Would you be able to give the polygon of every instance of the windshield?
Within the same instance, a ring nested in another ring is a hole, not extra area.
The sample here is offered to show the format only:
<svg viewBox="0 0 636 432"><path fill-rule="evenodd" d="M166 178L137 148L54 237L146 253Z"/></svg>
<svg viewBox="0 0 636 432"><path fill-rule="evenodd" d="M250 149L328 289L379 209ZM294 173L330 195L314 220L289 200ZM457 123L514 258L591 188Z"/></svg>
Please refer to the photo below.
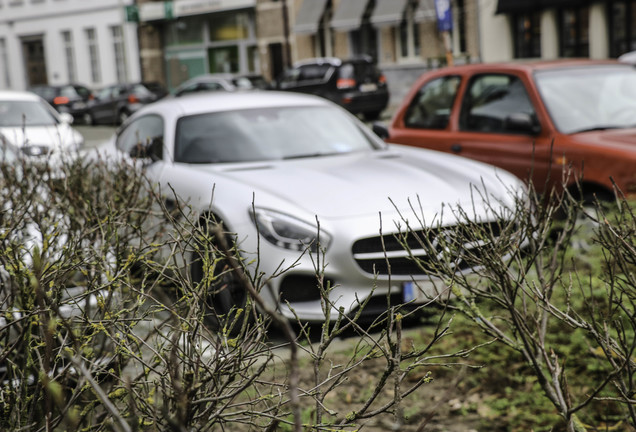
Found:
<svg viewBox="0 0 636 432"><path fill-rule="evenodd" d="M59 123L52 111L43 103L35 101L0 101L0 127L46 126L55 125Z"/></svg>
<svg viewBox="0 0 636 432"><path fill-rule="evenodd" d="M376 148L381 145L371 139L350 116L335 108L327 107L294 106L211 113L185 117L178 121L175 143L175 160L179 162L200 163L244 162L287 159L347 153Z"/></svg>
<svg viewBox="0 0 636 432"><path fill-rule="evenodd" d="M609 65L572 69L563 69L537 72L535 76L536 83L550 115L558 130L566 134L599 129L636 127L636 69L627 65Z"/></svg>

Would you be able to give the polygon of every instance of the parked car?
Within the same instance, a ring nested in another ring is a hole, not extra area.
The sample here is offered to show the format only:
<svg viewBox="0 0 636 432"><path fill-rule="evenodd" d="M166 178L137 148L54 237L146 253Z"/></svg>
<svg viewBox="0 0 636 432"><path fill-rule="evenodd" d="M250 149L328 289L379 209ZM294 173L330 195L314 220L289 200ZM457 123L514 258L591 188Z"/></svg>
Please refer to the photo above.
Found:
<svg viewBox="0 0 636 432"><path fill-rule="evenodd" d="M93 125L98 124L108 124L112 125L121 124L132 114L144 105L160 100L160 96L147 87L144 83L133 83L131 84L117 84L106 87L97 93L94 98L89 104L85 116L85 123Z"/></svg>
<svg viewBox="0 0 636 432"><path fill-rule="evenodd" d="M376 120L389 103L389 93L385 77L370 58L365 56L346 60L335 58L319 58L304 60L297 63L290 69L286 71L277 84L277 88L281 90L313 94L326 98L355 114L361 114L368 120Z"/></svg>
<svg viewBox="0 0 636 432"><path fill-rule="evenodd" d="M92 92L88 87L78 84L69 84L65 85L37 85L28 89L37 94L44 99L56 109L59 113L68 113L72 115L75 121L80 121L84 120L84 116L89 102L93 96Z"/></svg>
<svg viewBox="0 0 636 432"><path fill-rule="evenodd" d="M376 300L363 313L385 312L390 291L394 302L423 303L439 287L393 237L404 225L403 217L410 218L413 229L418 230L417 218L446 227L459 223L450 209L463 204L481 224L498 224L510 216L509 210L525 192L525 185L515 177L491 166L437 152L386 144L353 115L323 98L286 92L262 92L210 92L166 99L142 108L129 119L108 144L96 150L101 161L110 159L140 161L132 166L145 167L145 176L155 182L168 200L189 204L203 224L211 214L239 239L244 261L268 283L262 294L271 306L278 306L286 317L319 322L325 320L315 274L316 254L324 252L324 276L335 312L354 313L368 297ZM218 314L245 302L246 293L232 272L225 272L224 287L210 297ZM194 284L201 282L212 272L221 272L222 264L207 268L195 252L185 257ZM470 266L458 256L457 272L470 273ZM415 218L412 205L417 202L425 204ZM411 253L423 259L425 252L414 246ZM476 198L475 188L487 191L481 200ZM464 246L475 251L482 243L473 242ZM273 277L284 268L288 269L279 277Z"/></svg>
<svg viewBox="0 0 636 432"><path fill-rule="evenodd" d="M234 91L239 90L262 89L267 88L267 82L261 75L253 74L240 74L217 73L213 74L206 74L194 77L186 81L176 88L173 92L174 96L181 96L187 94L206 91Z"/></svg>
<svg viewBox="0 0 636 432"><path fill-rule="evenodd" d="M149 90L158 97L156 99L160 99L170 94L169 93L168 89L161 83L156 81L145 81L141 83Z"/></svg>
<svg viewBox="0 0 636 432"><path fill-rule="evenodd" d="M54 109L42 98L31 92L9 91L0 91L0 141L19 149L26 155L34 157L46 156L63 151L75 151L81 148L85 142L83 136L71 126L73 119L69 113L59 113Z"/></svg>
<svg viewBox="0 0 636 432"><path fill-rule="evenodd" d="M578 193L577 177L582 176L582 198L613 199L613 181L627 196L636 194L636 71L633 66L614 61L562 60L496 64L474 64L436 70L425 74L419 78L393 117L389 130L383 132L387 141L448 152L499 166L527 181L532 180L537 190L545 192L561 185L564 169L571 167L574 171L566 183L573 193Z"/></svg>

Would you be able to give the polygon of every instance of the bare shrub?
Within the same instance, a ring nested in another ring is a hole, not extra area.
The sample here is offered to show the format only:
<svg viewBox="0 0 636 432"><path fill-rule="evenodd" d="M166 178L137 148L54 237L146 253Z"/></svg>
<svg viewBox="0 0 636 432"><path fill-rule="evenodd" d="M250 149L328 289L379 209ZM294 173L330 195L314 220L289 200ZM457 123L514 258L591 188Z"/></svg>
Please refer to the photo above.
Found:
<svg viewBox="0 0 636 432"><path fill-rule="evenodd" d="M431 341L418 347L402 338L402 324L413 312L394 305L372 323L360 323L358 317L332 313L328 294L332 287L324 284L322 254L316 253L316 283L322 293L327 322L318 327L288 321L261 300L260 293L268 283L259 275L251 275L231 234L213 220L193 221L186 202L167 209L166 202L144 179L126 164L117 166L71 159L58 165L17 163L2 165L2 196L0 265L2 316L0 323L0 428L8 430L259 430L354 430L372 419L383 418L394 428L403 424L402 402L431 380L426 369L433 364L450 364L468 355L470 350L434 356L427 354L436 342L447 335L449 318L441 312ZM210 294L225 288L222 282L229 275L249 293L246 302L226 316L216 316ZM372 362L378 374L369 375L369 391L343 409L337 396L340 385L361 373ZM338 341L355 334L354 343L345 356L335 356ZM189 263L199 259L207 277L194 283ZM300 382L301 371L311 370L312 382Z"/></svg>
<svg viewBox="0 0 636 432"><path fill-rule="evenodd" d="M424 265L450 289L446 301L467 316L480 331L522 356L546 396L563 419L568 431L581 431L595 423L600 425L613 422L621 427L635 427L633 368L636 343L634 304L635 236L636 222L630 202L619 198L615 204L581 201L566 193L546 201L535 198L532 208L519 202L515 218L495 228L470 221L467 209L455 209L459 228L449 228L441 237L433 227L420 236L420 247L427 249L430 259ZM458 260L468 260L475 266L477 275L463 275L455 271ZM586 351L571 353L569 340L581 339ZM485 246L477 249L466 247L476 242ZM581 373L588 380L581 386Z"/></svg>

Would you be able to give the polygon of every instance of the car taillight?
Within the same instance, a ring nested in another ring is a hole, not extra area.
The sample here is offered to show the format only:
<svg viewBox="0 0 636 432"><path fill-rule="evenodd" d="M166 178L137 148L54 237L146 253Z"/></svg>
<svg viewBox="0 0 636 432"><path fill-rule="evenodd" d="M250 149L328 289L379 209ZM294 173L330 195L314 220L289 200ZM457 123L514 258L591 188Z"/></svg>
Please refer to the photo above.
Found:
<svg viewBox="0 0 636 432"><path fill-rule="evenodd" d="M59 96L54 98L53 103L55 105L62 105L70 103L69 102L69 98L67 97Z"/></svg>
<svg viewBox="0 0 636 432"><path fill-rule="evenodd" d="M343 89L352 88L356 87L356 83L357 84L355 79L347 78L341 78L339 79L338 79L336 84L338 89Z"/></svg>
<svg viewBox="0 0 636 432"><path fill-rule="evenodd" d="M386 77L384 75L380 75L378 79L378 82L384 84L386 84Z"/></svg>
<svg viewBox="0 0 636 432"><path fill-rule="evenodd" d="M136 95L132 94L128 96L128 102L132 104L133 103L138 103L139 101L139 100Z"/></svg>

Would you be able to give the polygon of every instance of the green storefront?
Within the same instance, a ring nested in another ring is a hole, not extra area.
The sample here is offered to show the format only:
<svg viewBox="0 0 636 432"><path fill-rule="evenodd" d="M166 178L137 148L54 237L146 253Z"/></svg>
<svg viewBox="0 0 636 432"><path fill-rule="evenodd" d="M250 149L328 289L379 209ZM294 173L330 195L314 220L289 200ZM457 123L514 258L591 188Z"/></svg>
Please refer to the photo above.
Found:
<svg viewBox="0 0 636 432"><path fill-rule="evenodd" d="M171 90L189 78L208 73L247 73L260 71L255 24L255 10L256 0L179 0L172 2L153 2L140 5L140 20L145 21L155 21L157 28L161 28L166 80L167 85Z"/></svg>

